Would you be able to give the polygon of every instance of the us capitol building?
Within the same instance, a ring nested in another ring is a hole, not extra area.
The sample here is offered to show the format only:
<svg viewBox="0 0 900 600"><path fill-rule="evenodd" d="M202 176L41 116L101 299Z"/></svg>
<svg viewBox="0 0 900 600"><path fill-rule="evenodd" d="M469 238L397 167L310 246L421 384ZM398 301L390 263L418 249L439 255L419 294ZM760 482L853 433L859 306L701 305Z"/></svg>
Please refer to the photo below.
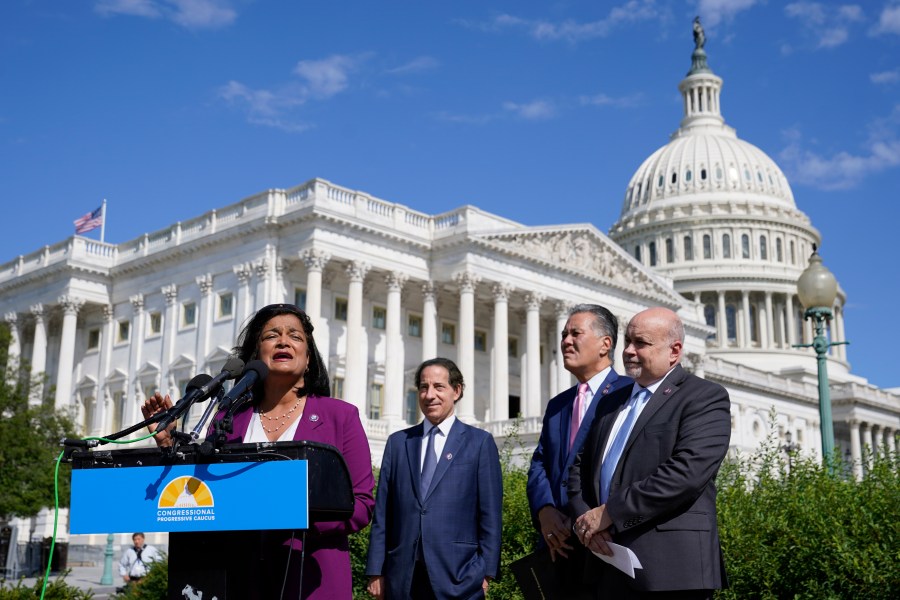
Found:
<svg viewBox="0 0 900 600"><path fill-rule="evenodd" d="M11 333L11 353L29 360L33 373L46 372L55 388L55 406L71 410L84 436L108 434L140 421L139 403L159 388L179 399L187 383L196 373L219 373L246 318L259 307L274 302L293 302L306 310L315 325L315 339L332 376L333 394L358 406L377 464L389 433L420 421L413 372L422 359L445 355L459 363L468 387L456 414L504 439L519 414L518 434L528 447L535 445L546 401L574 383L559 357L559 336L570 305L599 302L619 317L620 327L616 364L620 371L624 326L633 314L651 305L675 309L686 325L685 366L696 374L724 385L731 394L733 451L752 452L768 435L798 444L804 454L821 452L815 354L791 345L810 342L813 334L796 294L797 282L820 235L794 201L790 185L776 162L725 124L720 105L721 79L708 68L702 45L697 45L688 75L680 82L684 115L671 140L643 162L628 183L619 219L606 235L588 223L529 227L469 205L436 216L317 178L290 189L272 189L118 245L76 236L0 264L0 310ZM900 418L900 394L875 387L851 372L845 345L832 347L828 361L836 446L853 457L857 476L865 469L863 448L896 452ZM829 332L831 341L844 341L845 292L839 288ZM192 427L202 409L199 405L188 420Z"/></svg>

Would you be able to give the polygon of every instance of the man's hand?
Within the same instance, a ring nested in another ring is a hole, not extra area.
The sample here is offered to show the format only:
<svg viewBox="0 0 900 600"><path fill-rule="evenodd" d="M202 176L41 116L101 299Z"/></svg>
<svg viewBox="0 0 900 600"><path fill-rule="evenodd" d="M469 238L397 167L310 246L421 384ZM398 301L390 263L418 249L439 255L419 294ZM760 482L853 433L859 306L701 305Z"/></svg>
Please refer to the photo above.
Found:
<svg viewBox="0 0 900 600"><path fill-rule="evenodd" d="M486 596L487 595L490 579L486 576L483 580L482 588L485 595Z"/></svg>
<svg viewBox="0 0 900 600"><path fill-rule="evenodd" d="M542 508L538 513L538 517L541 533L550 550L551 560L555 562L557 555L568 558L568 551L573 548L566 542L571 534L570 523L570 519L556 508L548 505Z"/></svg>
<svg viewBox="0 0 900 600"><path fill-rule="evenodd" d="M586 512L576 519L574 530L577 537L589 550L612 557L613 553L606 542L613 541L609 530L613 521L606 510L606 506L602 505Z"/></svg>
<svg viewBox="0 0 900 600"><path fill-rule="evenodd" d="M385 591L384 586L384 576L374 576L370 578L367 588L367 591L378 600L383 600Z"/></svg>

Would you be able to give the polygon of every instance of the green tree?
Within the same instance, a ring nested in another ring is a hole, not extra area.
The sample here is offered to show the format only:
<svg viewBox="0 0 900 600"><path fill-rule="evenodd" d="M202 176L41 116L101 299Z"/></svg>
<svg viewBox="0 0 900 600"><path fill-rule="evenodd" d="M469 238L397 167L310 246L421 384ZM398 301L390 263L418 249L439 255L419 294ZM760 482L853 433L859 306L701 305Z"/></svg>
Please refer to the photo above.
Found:
<svg viewBox="0 0 900 600"><path fill-rule="evenodd" d="M61 451L60 439L75 436L74 424L66 412L55 410L52 399L45 397L41 403L29 404L29 390L36 381L30 381L27 375L29 366L23 363L20 368L10 365L0 373L0 395L0 502L0 517L29 517L37 514L42 508L54 505L54 491L55 461ZM59 476L59 496L60 506L68 506L69 496L69 470L67 465L61 465ZM43 385L49 394L53 392L49 386ZM0 339L0 348L7 348ZM5 353L0 359L6 359Z"/></svg>

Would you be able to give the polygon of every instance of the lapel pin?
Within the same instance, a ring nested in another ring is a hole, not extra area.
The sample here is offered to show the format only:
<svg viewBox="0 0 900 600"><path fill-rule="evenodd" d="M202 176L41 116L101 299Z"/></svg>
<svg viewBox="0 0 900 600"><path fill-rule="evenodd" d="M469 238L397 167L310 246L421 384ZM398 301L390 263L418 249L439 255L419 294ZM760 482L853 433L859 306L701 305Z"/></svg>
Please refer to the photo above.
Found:
<svg viewBox="0 0 900 600"><path fill-rule="evenodd" d="M317 422L319 420L319 416L316 414L311 414L309 418L309 420L313 422Z"/></svg>
<svg viewBox="0 0 900 600"><path fill-rule="evenodd" d="M446 458L448 461L452 459L453 455L452 453L447 453L446 456Z"/></svg>
<svg viewBox="0 0 900 600"><path fill-rule="evenodd" d="M670 394L672 391L673 390L669 387L667 387L666 389L665 387L664 394L666 395Z"/></svg>
<svg viewBox="0 0 900 600"><path fill-rule="evenodd" d="M609 393L611 385L611 383L608 383L606 387L603 389L602 394L605 395Z"/></svg>

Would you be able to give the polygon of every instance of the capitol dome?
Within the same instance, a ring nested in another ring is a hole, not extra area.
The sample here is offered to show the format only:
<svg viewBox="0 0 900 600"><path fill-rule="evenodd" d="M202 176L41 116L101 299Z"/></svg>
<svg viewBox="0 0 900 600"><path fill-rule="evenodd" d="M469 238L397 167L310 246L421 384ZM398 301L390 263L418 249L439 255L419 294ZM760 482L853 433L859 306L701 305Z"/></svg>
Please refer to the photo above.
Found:
<svg viewBox="0 0 900 600"><path fill-rule="evenodd" d="M722 116L720 98L723 81L707 65L704 34L697 22L691 69L678 86L683 98L683 118L667 144L653 152L635 172L626 189L620 216L608 235L643 264L672 279L676 291L697 303L697 309L713 333L708 337L708 354L769 370L790 369L806 365L812 352L792 346L811 341L812 332L796 293L796 283L820 237L807 215L797 208L789 182L775 161L759 148L739 138ZM838 291L831 339L843 339L843 291ZM835 374L849 372L843 345L831 350Z"/></svg>

